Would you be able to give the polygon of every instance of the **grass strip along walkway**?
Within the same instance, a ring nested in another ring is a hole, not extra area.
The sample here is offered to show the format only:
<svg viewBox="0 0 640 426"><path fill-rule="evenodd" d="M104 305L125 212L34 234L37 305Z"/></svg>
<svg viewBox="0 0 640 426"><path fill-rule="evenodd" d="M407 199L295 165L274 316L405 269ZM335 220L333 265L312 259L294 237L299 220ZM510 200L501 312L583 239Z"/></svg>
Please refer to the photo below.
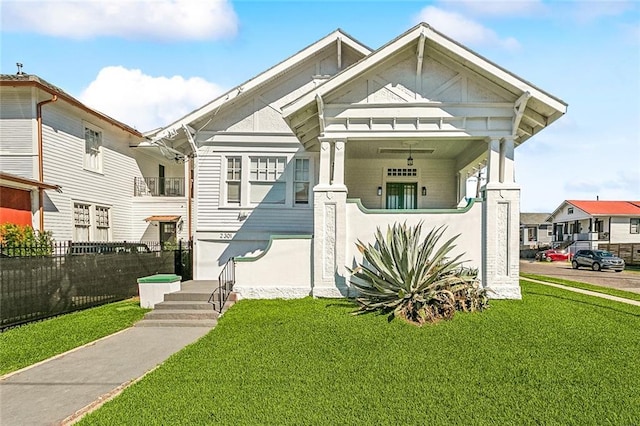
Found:
<svg viewBox="0 0 640 426"><path fill-rule="evenodd" d="M140 308L138 299L131 299L64 315L54 318L10 329L0 334L0 375L15 371L78 347L127 328L142 318L150 310Z"/></svg>
<svg viewBox="0 0 640 426"><path fill-rule="evenodd" d="M640 301L640 294L632 292L601 286L579 282L557 278L541 275L526 273L520 273L520 277L535 280L543 281L561 285L595 292L637 301Z"/></svg>
<svg viewBox="0 0 640 426"><path fill-rule="evenodd" d="M479 314L457 314L453 320L419 328L375 314L352 316L355 306L346 300L307 299L297 300L242 300L226 313L212 332L177 354L124 393L81 421L85 425L141 424L150 425L185 424L261 425L340 424L578 424L635 424L640 416L640 377L636 360L640 347L640 308L547 286L522 281L523 299L519 301L491 301L491 309Z"/></svg>

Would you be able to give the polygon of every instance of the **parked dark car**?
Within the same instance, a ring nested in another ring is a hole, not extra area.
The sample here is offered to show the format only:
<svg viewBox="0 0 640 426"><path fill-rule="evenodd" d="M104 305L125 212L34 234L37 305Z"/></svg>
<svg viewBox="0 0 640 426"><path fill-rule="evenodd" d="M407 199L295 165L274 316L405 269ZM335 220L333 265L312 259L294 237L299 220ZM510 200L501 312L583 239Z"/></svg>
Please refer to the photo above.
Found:
<svg viewBox="0 0 640 426"><path fill-rule="evenodd" d="M570 254L564 250L560 250L548 249L550 250L541 251L536 254L536 260L549 262L556 261L565 261L570 258Z"/></svg>
<svg viewBox="0 0 640 426"><path fill-rule="evenodd" d="M625 264L624 260L607 251L601 250L578 250L573 258L572 267L577 270L580 267L589 267L595 271L599 271L603 269L611 269L620 272L624 270Z"/></svg>

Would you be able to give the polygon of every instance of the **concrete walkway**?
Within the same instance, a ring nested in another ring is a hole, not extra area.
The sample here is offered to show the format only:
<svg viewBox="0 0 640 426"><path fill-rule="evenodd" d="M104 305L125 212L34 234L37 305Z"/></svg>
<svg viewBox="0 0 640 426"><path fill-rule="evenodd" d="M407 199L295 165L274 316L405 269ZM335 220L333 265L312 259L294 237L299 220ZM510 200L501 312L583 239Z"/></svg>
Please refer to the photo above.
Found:
<svg viewBox="0 0 640 426"><path fill-rule="evenodd" d="M212 327L133 327L9 375L0 380L0 426L48 425L69 424L87 411L96 407L117 394L129 384L153 369L173 354L208 333Z"/></svg>
<svg viewBox="0 0 640 426"><path fill-rule="evenodd" d="M583 294L602 298L636 306L640 306L640 301L633 300L611 295L588 290L572 287L562 285L525 277L521 277L522 280L530 281L536 283L558 288L565 290Z"/></svg>

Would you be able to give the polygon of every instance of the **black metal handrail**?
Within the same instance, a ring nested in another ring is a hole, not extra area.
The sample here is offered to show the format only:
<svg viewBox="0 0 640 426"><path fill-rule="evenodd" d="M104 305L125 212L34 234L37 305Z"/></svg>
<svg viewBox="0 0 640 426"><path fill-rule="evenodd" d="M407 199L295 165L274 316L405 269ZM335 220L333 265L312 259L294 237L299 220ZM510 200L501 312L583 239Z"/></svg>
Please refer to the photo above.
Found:
<svg viewBox="0 0 640 426"><path fill-rule="evenodd" d="M208 303L212 304L214 309L221 313L226 302L232 290L235 283L235 259L232 258L228 260L218 278L218 288L213 291L209 298ZM216 309L216 298L218 303L219 309Z"/></svg>
<svg viewBox="0 0 640 426"><path fill-rule="evenodd" d="M183 177L161 178L163 177L134 177L134 196L154 196L177 197L185 197L185 192L184 183L185 181Z"/></svg>

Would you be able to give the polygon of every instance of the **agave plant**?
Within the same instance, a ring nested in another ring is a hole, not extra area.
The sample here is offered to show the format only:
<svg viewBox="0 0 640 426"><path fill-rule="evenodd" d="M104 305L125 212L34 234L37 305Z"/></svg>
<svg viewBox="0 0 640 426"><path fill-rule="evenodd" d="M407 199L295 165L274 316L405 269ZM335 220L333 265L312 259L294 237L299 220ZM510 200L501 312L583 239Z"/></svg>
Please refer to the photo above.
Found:
<svg viewBox="0 0 640 426"><path fill-rule="evenodd" d="M440 244L440 240L446 230L443 226L431 230L422 242L420 242L422 222L413 227L397 223L387 228L386 239L379 227L375 234L375 244L365 244L360 241L356 244L364 259L361 265L350 271L352 275L351 282L359 292L359 296L356 300L360 306L359 312L380 311L390 314L390 318L398 316L412 323L419 324L451 318L457 310L468 311L483 310L487 305L486 291L479 286L476 269L466 268L460 260L464 253L451 258L447 257L455 247L453 243L459 236L459 234Z"/></svg>

